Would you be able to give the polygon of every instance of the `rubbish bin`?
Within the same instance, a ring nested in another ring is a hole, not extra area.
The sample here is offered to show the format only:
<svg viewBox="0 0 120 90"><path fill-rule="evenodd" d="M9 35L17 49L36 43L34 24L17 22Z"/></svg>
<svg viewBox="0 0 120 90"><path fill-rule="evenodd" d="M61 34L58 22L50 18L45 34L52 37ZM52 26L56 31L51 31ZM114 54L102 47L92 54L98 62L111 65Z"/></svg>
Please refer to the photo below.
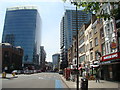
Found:
<svg viewBox="0 0 120 90"><path fill-rule="evenodd" d="M81 81L81 90L88 90L88 79L84 78L82 78Z"/></svg>

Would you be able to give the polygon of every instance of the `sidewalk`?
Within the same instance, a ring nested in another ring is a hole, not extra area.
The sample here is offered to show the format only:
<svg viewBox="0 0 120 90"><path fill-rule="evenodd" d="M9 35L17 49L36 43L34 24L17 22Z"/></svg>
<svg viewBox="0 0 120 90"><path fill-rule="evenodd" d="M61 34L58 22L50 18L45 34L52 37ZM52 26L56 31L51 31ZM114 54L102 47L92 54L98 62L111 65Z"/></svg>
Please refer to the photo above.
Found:
<svg viewBox="0 0 120 90"><path fill-rule="evenodd" d="M12 74L8 74L7 72L6 77L7 78L3 78L4 79L8 79L17 78L19 76L17 75L13 76ZM1 78L2 80L2 74L0 72L0 80Z"/></svg>
<svg viewBox="0 0 120 90"><path fill-rule="evenodd" d="M103 80L100 80L100 83L96 83L96 81L94 80L89 80L88 83L88 88L107 88L114 89L112 88L118 89L118 86L120 89L120 83L107 81ZM67 86L69 88L76 88L76 82L69 81L65 81L67 80L62 76L64 75L60 75L63 81ZM81 83L81 78L83 77L79 77L80 83L79 81L79 86ZM80 89L80 86L79 87Z"/></svg>

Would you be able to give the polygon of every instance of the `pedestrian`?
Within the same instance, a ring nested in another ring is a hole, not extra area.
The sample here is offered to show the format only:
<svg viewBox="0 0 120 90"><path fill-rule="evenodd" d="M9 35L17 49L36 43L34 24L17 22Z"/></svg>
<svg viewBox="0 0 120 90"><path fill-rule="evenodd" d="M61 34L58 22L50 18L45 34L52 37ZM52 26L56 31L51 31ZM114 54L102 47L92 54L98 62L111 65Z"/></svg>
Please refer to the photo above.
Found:
<svg viewBox="0 0 120 90"><path fill-rule="evenodd" d="M100 79L99 72L97 72L96 75L96 83L99 82L100 84Z"/></svg>
<svg viewBox="0 0 120 90"><path fill-rule="evenodd" d="M82 77L85 78L86 78L87 73L85 72L87 71L83 70Z"/></svg>

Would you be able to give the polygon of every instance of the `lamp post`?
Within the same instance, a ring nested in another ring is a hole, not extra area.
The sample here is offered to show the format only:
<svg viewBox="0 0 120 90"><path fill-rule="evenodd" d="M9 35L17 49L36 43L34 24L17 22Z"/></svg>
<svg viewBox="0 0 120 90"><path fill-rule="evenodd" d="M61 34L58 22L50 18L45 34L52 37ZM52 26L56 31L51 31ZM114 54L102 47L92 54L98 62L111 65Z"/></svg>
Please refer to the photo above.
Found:
<svg viewBox="0 0 120 90"><path fill-rule="evenodd" d="M78 58L78 14L77 10L78 12L77 7L78 3L74 0L70 2L72 3L70 4L74 4L76 7L76 46L77 56L76 54L77 58L77 88L75 89L79 90L79 72L78 67L79 69Z"/></svg>

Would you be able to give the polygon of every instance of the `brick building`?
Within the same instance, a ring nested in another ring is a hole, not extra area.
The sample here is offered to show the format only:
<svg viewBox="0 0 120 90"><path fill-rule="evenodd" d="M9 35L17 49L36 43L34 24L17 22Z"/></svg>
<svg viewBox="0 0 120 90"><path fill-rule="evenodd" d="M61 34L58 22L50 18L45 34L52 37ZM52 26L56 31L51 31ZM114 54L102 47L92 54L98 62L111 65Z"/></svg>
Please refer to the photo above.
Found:
<svg viewBox="0 0 120 90"><path fill-rule="evenodd" d="M0 46L1 49L0 49L2 52L2 59L1 57L2 61L2 69L3 71L6 66L7 68L7 72L12 72L10 71L15 70L22 69L22 62L23 54L23 50L20 46L16 47L15 47L8 43L1 43Z"/></svg>

